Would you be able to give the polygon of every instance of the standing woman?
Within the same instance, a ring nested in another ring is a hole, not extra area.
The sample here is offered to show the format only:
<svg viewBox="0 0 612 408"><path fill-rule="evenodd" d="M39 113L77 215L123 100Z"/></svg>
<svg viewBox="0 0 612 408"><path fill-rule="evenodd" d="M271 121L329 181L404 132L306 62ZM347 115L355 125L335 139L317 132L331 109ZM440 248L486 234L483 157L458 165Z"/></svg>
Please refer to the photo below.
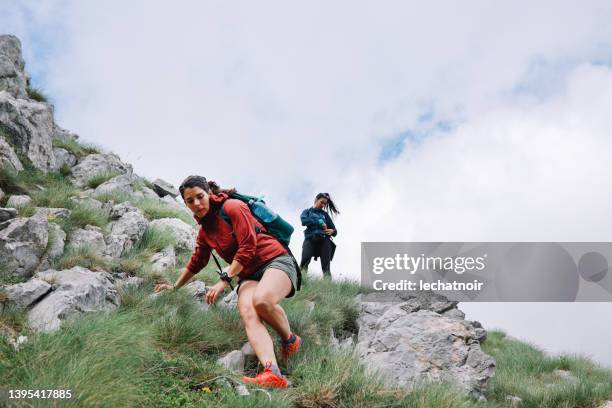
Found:
<svg viewBox="0 0 612 408"><path fill-rule="evenodd" d="M283 298L293 296L297 286L297 272L293 259L275 237L264 233L257 233L256 228L265 232L265 228L254 218L248 206L243 201L228 198L236 190L223 190L214 182L199 176L190 176L181 183L179 190L185 202L200 225L195 249L188 264L174 285L160 284L155 287L156 292L166 289L177 289L184 285L208 263L213 249L231 266L220 275L220 281L207 291L206 302L213 304L234 278L238 278L238 307L250 343L265 369L255 377L243 377L242 381L267 387L284 388L288 386L287 380L280 372L274 351L273 342L264 322L271 326L281 337L283 358L287 359L299 351L301 341L300 337L291 332L287 316L279 303ZM230 222L225 221L220 213L222 208Z"/></svg>
<svg viewBox="0 0 612 408"><path fill-rule="evenodd" d="M300 265L302 271L307 272L308 266L312 257L320 257L322 269L324 276L331 278L330 263L333 257L335 250L335 243L330 239L338 234L329 212L334 216L340 214L328 193L319 193L316 196L313 206L304 210L301 215L301 219L302 225L306 227L302 251L302 257Z"/></svg>

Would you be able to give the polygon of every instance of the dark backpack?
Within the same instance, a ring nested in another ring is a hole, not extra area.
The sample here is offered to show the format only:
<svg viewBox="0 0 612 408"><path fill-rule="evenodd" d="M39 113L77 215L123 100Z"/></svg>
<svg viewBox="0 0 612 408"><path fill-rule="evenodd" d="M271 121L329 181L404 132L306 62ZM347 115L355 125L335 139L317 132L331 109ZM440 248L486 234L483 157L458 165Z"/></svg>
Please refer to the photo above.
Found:
<svg viewBox="0 0 612 408"><path fill-rule="evenodd" d="M237 199L246 203L255 219L263 225L266 230L262 230L256 226L256 234L260 233L272 236L287 250L293 261L297 274L297 286L296 291L300 290L301 286L301 270L289 247L290 238L295 228L274 211L267 206L262 198L238 193L231 193L228 198ZM231 221L221 205L220 213L221 217L231 226Z"/></svg>

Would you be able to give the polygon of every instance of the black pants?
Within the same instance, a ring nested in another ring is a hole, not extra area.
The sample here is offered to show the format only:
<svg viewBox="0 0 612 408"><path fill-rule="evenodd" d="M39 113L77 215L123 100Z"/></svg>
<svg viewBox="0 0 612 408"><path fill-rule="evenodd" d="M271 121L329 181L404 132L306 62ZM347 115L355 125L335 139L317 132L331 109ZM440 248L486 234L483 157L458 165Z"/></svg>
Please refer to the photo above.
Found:
<svg viewBox="0 0 612 408"><path fill-rule="evenodd" d="M304 240L302 250L302 256L300 264L302 271L306 272L312 257L320 257L322 270L325 276L331 277L330 265L332 254L332 243L330 239L326 237L312 237Z"/></svg>

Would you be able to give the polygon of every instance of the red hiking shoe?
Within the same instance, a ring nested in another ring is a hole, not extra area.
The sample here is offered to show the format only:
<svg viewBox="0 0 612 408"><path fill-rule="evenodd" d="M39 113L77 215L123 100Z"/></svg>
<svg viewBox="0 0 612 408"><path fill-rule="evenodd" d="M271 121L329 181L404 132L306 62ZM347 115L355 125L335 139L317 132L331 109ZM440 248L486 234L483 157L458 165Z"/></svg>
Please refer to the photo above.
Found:
<svg viewBox="0 0 612 408"><path fill-rule="evenodd" d="M301 344L301 337L295 334L291 335L295 336L295 340L291 343L285 342L284 340L281 348L281 352L284 359L286 361L298 352L300 348Z"/></svg>
<svg viewBox="0 0 612 408"><path fill-rule="evenodd" d="M249 384L254 384L259 385L263 387L274 388L288 388L288 380L281 375L280 376L273 372L270 367L270 363L267 363L265 369L255 377L242 377L242 382Z"/></svg>

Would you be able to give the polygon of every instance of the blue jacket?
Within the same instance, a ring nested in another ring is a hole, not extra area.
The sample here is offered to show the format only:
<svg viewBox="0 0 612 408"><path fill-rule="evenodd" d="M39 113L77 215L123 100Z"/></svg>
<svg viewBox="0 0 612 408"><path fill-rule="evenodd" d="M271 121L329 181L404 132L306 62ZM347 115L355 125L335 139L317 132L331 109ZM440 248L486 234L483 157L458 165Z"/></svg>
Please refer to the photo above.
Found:
<svg viewBox="0 0 612 408"><path fill-rule="evenodd" d="M321 209L311 207L304 210L301 215L301 221L303 226L307 226L304 232L306 239L316 236L327 236L322 227L323 224L334 230L332 236L337 236L337 230L331 218L327 212Z"/></svg>

